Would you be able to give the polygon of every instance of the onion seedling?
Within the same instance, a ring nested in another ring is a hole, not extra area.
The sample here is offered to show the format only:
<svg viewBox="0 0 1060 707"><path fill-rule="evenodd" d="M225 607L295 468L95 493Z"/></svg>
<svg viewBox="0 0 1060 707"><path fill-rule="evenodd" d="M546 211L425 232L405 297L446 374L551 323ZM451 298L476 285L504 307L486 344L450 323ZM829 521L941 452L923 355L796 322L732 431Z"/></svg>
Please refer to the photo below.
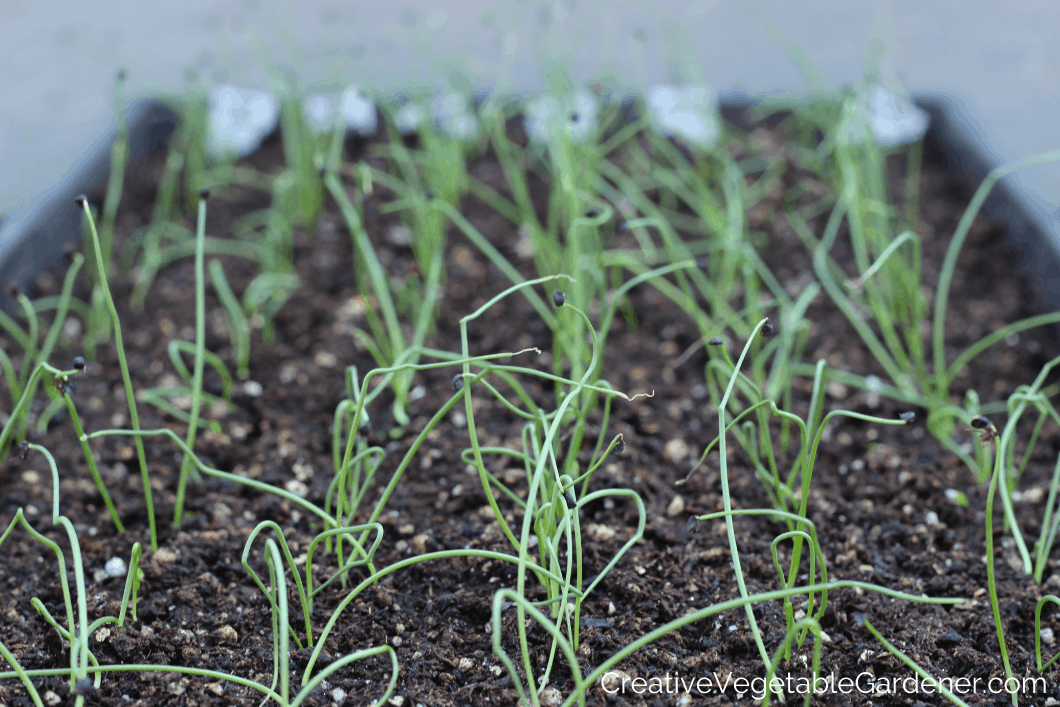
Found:
<svg viewBox="0 0 1060 707"><path fill-rule="evenodd" d="M82 196L77 199L78 206L83 210L89 226L94 253L96 258L98 282L111 318L116 351L118 356L133 431L141 431L135 393L133 387L124 349L120 320L109 288L107 274L96 226L86 197ZM142 438L137 437L135 441L137 457L141 471L141 479L143 484L152 551L157 551L158 544L150 479ZM85 441L84 435L79 432L79 437Z"/></svg>
<svg viewBox="0 0 1060 707"><path fill-rule="evenodd" d="M891 380L891 386L878 386L878 393L928 409L928 430L985 482L989 474L980 462L963 451L952 438L956 420L969 417L950 405L950 388L958 373L989 347L1018 332L1060 321L1060 313L1043 314L1009 324L967 347L952 363L947 364L945 349L946 322L949 294L957 261L974 220L994 186L1003 176L1025 168L1060 160L1060 150L999 166L984 179L964 212L944 257L930 315L922 290L920 236L910 229L895 235L897 215L879 205L888 203L882 152L870 141L853 145L840 125L833 140L838 164L837 189L840 193L819 242L800 213L789 212L786 219L813 252L814 269L821 283ZM859 276L848 279L829 257L845 217L849 229ZM848 375L843 382L868 389L867 379ZM797 366L797 373L809 374L808 366ZM920 162L913 151L911 167ZM929 324L930 338L920 332ZM876 328L865 319L869 315Z"/></svg>
<svg viewBox="0 0 1060 707"><path fill-rule="evenodd" d="M41 364L48 361L57 343L68 312L75 302L83 304L71 297L74 282L84 262L83 256L75 253L63 281L61 293L58 297L32 302L21 293L15 295L27 319L29 331L25 331L5 313L0 312L0 325L23 349L23 359L20 373L16 373L8 354L0 349L0 368L3 372L12 399L12 412L25 394L31 401L35 396L39 378L33 379L30 374ZM49 309L54 309L54 316L41 345L37 348L38 322L39 315ZM11 440L25 436L28 424L28 416L20 415L14 435L0 440L0 459L6 452L4 439ZM38 416L38 429L47 425L61 405L61 400L55 398L46 410ZM78 358L83 362L83 358L79 356L73 361L76 371Z"/></svg>
<svg viewBox="0 0 1060 707"><path fill-rule="evenodd" d="M209 263L208 268L215 291L222 305L225 315L229 333L230 344L234 352L237 363L237 374L239 378L244 380L249 377L249 366L251 347L250 326L246 316L236 297L228 283L222 264L219 260L215 259Z"/></svg>
<svg viewBox="0 0 1060 707"><path fill-rule="evenodd" d="M118 130L111 151L111 167L101 215L100 231L97 235L95 223L88 229L83 229L84 248L89 265L86 273L91 289L89 312L83 346L87 356L94 359L96 347L111 337L111 322L108 316L107 294L103 292L105 281L97 275L100 267L110 273L115 220L123 189L125 172L127 166L129 145L129 134L124 97L125 71L119 71L116 77L113 97ZM93 241L98 241L98 253L93 245ZM92 217L86 206L86 212Z"/></svg>
<svg viewBox="0 0 1060 707"><path fill-rule="evenodd" d="M196 314L194 371L191 383L192 402L185 444L193 451L197 434L202 397L205 343L205 259L204 248L205 238L206 206L210 193L209 189L203 188L200 193L197 219L195 261L195 310ZM184 498L191 467L190 457L186 453L181 466L176 493L173 526L178 527L182 520Z"/></svg>
<svg viewBox="0 0 1060 707"><path fill-rule="evenodd" d="M292 95L281 100L280 121L284 150L289 168L277 178L274 188L274 201L285 218L293 227L308 227L314 225L323 206L323 184L314 157L316 150L315 139L306 123L301 101Z"/></svg>
<svg viewBox="0 0 1060 707"><path fill-rule="evenodd" d="M1035 609L1034 632L1035 630L1035 651L1036 667L1039 673L1042 673L1060 657L1060 652L1043 664L1041 648L1042 635L1041 622L1041 613L1043 608L1046 603L1052 603L1060 606L1060 598L1052 594L1048 594L1041 597L1038 602Z"/></svg>
<svg viewBox="0 0 1060 707"><path fill-rule="evenodd" d="M181 409L170 401L171 396L186 396L189 400L194 398L193 374L183 361L182 354L197 355L197 347L190 342L172 340L166 347L171 362L185 385L170 387L155 387L143 390L141 394L143 401L152 404L164 412L190 425L192 419L189 412ZM204 362L210 365L220 378L221 392L220 397L200 389L200 394L204 402L212 405L220 403L230 408L233 388L233 380L224 363L216 354L204 349L202 353ZM210 420L203 423L211 430L220 433L221 427L216 420Z"/></svg>
<svg viewBox="0 0 1060 707"><path fill-rule="evenodd" d="M114 104L117 121L117 132L111 151L111 161L107 189L103 206L101 226L99 234L103 265L109 270L111 267L115 219L122 194L128 158L129 142L129 129L126 114L124 91L127 73L123 70L117 73L114 86ZM102 283L96 280L96 286Z"/></svg>

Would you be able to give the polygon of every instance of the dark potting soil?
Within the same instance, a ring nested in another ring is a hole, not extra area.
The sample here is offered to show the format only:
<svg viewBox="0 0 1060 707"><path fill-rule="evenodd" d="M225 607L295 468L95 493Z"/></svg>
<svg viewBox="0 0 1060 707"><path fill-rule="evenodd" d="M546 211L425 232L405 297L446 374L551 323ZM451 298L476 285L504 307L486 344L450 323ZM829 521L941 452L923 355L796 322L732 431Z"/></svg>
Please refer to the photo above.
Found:
<svg viewBox="0 0 1060 707"><path fill-rule="evenodd" d="M891 642L936 676L957 679L958 694L970 704L1003 704L1009 696L989 692L989 681L1004 676L986 586L984 531L985 488L976 487L972 473L926 433L919 410L915 426L887 427L840 419L831 427L816 464L809 507L833 579L857 579L910 593L967 600L953 607L916 604L850 588L829 593L821 669L835 680L861 678L854 689L819 696L819 704L939 705L940 696L926 692L863 693L914 676L858 623L863 614ZM699 338L693 322L659 293L644 285L630 293L636 328L619 317L611 331L602 374L620 391L655 395L616 403L607 436L622 432L626 447L594 476L592 488L633 488L647 506L647 533L585 602L579 659L585 673L636 638L686 613L739 596L723 522L688 519L723 508L716 451L684 486L677 486L717 431L717 413L707 402L703 350L681 357ZM189 487L187 520L175 531L170 525L182 455L168 439L145 440L159 518L160 551L145 552L137 620L96 633L91 648L102 663L187 665L223 671L270 684L273 668L272 619L268 602L240 564L246 536L263 519L279 523L297 557L318 531L309 515L283 498L213 478ZM333 412L344 395L343 368L354 363L362 373L375 366L352 330L361 324L347 228L331 200L314 233L298 232L292 260L303 283L276 317L274 346L254 335L250 377L259 387L237 383L233 412L212 411L223 431L200 431L196 451L209 465L323 500L330 481ZM474 558L421 563L388 575L342 612L318 666L355 651L389 643L401 664L393 705L516 704L517 692L491 649L491 602L497 589L514 584L514 565ZM468 446L465 418L454 411L431 434L388 503L377 568L423 552L452 548L510 550L461 451ZM125 579L99 575L111 557L128 558L133 541L147 542L146 506L130 437L94 439L93 453L128 531L116 534L68 419L61 416L31 441L48 447L60 464L62 512L77 525L88 586L90 618L117 613ZM695 622L648 645L618 666L645 688L610 697L599 685L589 691L590 704L727 704L752 700L744 682L766 673L742 609ZM1013 267L1001 230L980 220L972 229L954 280L948 328L949 361L969 343L1005 324L1039 311L1026 275ZM29 604L37 596L55 616L65 616L53 555L19 528L0 547L0 638L26 669L69 667L68 646ZM172 338L194 340L194 276L190 257L163 269L139 312L128 309L131 280L113 281L135 388L178 384L165 348ZM236 683L160 672L107 674L87 705L260 704L261 695ZM1060 590L1060 569L1051 561L1042 587L1023 574L998 512L995 517L1001 611L1013 667L1019 679L1035 676L1033 614L1039 596ZM509 284L502 274L451 228L443 298L431 347L460 351L458 321ZM984 402L1002 399L1033 378L1055 349L1043 332L1027 332L990 349L957 378L954 394L975 388ZM375 488L361 506L369 510L415 437L452 392L452 368L417 373L408 429L391 439L388 393L373 403L369 441L388 450ZM814 271L805 247L779 214L785 190L801 182L824 194L789 158L784 181L748 214L749 226L769 239L762 254L780 281L800 291ZM929 158L921 183L919 232L924 244L924 279L933 288L946 246L971 194ZM470 328L472 354L551 347L550 333L523 298L515 295L492 308ZM33 526L66 547L66 537L50 528L51 479L41 454L0 467L0 518L9 519L22 506ZM856 373L880 372L844 317L821 294L808 312L813 324L804 359ZM87 431L129 424L116 352L108 344L78 380L75 400ZM637 515L631 504L593 503L582 511L586 577L598 573L634 531ZM304 704L373 704L390 675L389 660L377 656L338 670ZM741 561L750 593L780 589L769 545L785 528L763 516L736 519ZM1018 516L1028 539L1037 536L1060 437L1048 429L1020 485ZM118 246L149 221L161 162L155 159L128 179L117 226ZM516 227L469 195L462 212L528 277L533 261L516 250ZM235 187L209 203L208 234L228 237L234 219L268 203L260 193ZM416 268L410 248L391 237L398 218L376 214L366 226L390 275L398 278ZM476 418L484 445L517 445L521 422L476 390ZM734 508L768 508L770 502L745 454L730 443L730 486ZM894 418L906 408L833 383L825 405ZM221 308L210 290L206 346L235 368ZM781 602L757 604L755 614L770 653L785 635ZM1020 695L1023 704L1055 704L1060 678L1055 667ZM751 126L758 149L785 156L784 124ZM312 618L318 633L347 592L337 582L318 596ZM472 174L507 194L498 165L487 156L468 166ZM809 676L809 640L779 667L784 677ZM270 172L278 169L283 153L276 137L247 162ZM224 258L234 291L241 293L255 273L243 260ZM141 402L142 427L169 426L183 437L185 426ZM0 682L0 701L7 705L31 704L19 680ZM526 489L521 469L491 458L491 469L510 485ZM541 670L547 657L547 635L531 625L528 636ZM34 679L37 690L69 699L66 679ZM58 293L62 273L43 273L33 297ZM811 381L798 379L793 412L805 417ZM504 646L516 657L514 610L504 619ZM336 569L333 557L318 551L318 583ZM311 652L292 654L292 679L296 685ZM570 674L555 666L552 684L567 694ZM904 164L896 159L892 187L901 195ZM967 492L967 509L948 499L947 488ZM260 538L251 556L264 577ZM841 236L835 255L851 272ZM1047 611L1044 626L1060 632L1060 621ZM52 363L81 353L79 347L56 353ZM352 157L367 155L365 144L349 144ZM293 599L291 624L303 626ZM366 575L357 568L349 574L354 585ZM810 224L819 238L823 216Z"/></svg>

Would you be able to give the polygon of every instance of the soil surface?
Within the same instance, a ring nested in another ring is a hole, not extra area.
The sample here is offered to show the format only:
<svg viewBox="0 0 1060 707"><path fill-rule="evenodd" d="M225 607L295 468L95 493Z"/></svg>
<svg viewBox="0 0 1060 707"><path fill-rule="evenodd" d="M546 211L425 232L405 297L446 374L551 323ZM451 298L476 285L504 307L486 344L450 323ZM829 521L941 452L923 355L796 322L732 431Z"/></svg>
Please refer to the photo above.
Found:
<svg viewBox="0 0 1060 707"><path fill-rule="evenodd" d="M1004 675L986 590L984 535L985 488L926 432L921 409L916 425L895 428L841 420L830 427L815 468L809 508L828 562L828 578L867 581L913 594L966 599L956 606L919 605L849 588L829 594L821 672L865 686L914 676L858 623L863 614L890 641L936 676L969 679L960 696L970 704L1004 704L1009 696L989 693L988 680ZM615 404L607 438L622 432L626 448L595 475L591 488L633 488L647 506L647 533L597 588L583 609L580 660L585 673L643 633L687 613L738 596L723 521L688 522L723 507L716 451L684 486L677 486L717 431L717 413L708 403L702 349L681 357L699 338L692 320L655 291L643 285L630 293L636 327L619 317L611 330L603 374L619 391L655 395ZM273 655L271 607L240 563L246 536L263 519L279 523L297 557L319 530L312 517L287 499L214 478L189 487L187 520L175 531L170 524L182 455L168 439L154 436L145 443L159 517L160 551L145 552L137 620L96 633L91 646L100 662L198 666L272 683ZM315 232L298 232L292 259L303 284L275 318L276 343L266 347L255 330L249 383L237 382L232 411L210 410L222 432L201 431L195 450L211 466L296 491L320 505L331 481L331 422L344 393L343 367L374 368L372 359L352 334L359 317L349 234L331 200ZM419 564L389 575L342 612L319 665L356 650L390 644L401 663L394 705L515 705L518 693L491 649L490 612L495 590L514 583L514 566L474 558ZM464 415L451 412L420 451L389 501L376 567L447 547L509 551L477 478L460 458L468 443ZM116 612L126 580L101 573L112 557L128 558L133 541L147 542L146 506L130 437L93 439L94 455L128 532L116 534L67 416L29 439L53 452L61 473L61 510L78 528L92 618ZM691 624L642 649L619 666L629 677L698 680L692 690L608 696L599 685L589 692L590 704L727 704L752 700L736 688L765 672L742 609ZM973 228L956 272L948 327L949 359L978 337L1039 310L1026 274L1014 268L1002 230L980 220ZM37 596L56 617L65 616L54 557L19 528L0 547L0 638L26 669L69 667L68 646L29 604ZM193 263L189 257L162 270L141 312L128 309L131 279L114 280L135 388L174 385L177 379L165 349L171 338L194 339ZM260 705L260 694L232 682L161 672L107 674L87 705ZM1001 609L1013 668L1019 678L1035 676L1033 614L1039 596L1060 590L1060 569L1051 561L1042 587L1021 571L995 512ZM459 319L509 283L456 229L451 229L441 313L428 345L459 352ZM984 402L1000 400L1031 380L1056 349L1042 332L1029 332L997 345L957 378L954 394L975 388ZM417 373L408 429L392 439L388 393L373 403L369 441L388 451L363 507L369 509L420 430L452 393L452 368ZM789 162L782 185L748 215L750 229L764 233L763 256L779 279L799 290L813 273L807 249L779 214L786 190L813 178ZM970 195L928 153L921 184L919 232L924 242L925 281L933 287L943 254ZM36 453L0 466L0 519L23 508L34 527L68 548L65 535L50 528L51 484L44 458ZM550 334L523 297L510 297L471 326L471 353L551 348ZM77 380L75 399L86 431L129 425L116 352L108 344ZM844 317L821 294L808 312L813 325L803 359L862 374L879 371ZM596 503L583 509L586 577L598 573L636 528L636 510L622 503ZM304 704L373 704L389 680L389 661L378 656L338 670ZM769 545L785 527L764 516L737 519L740 557L750 593L780 589ZM1050 426L1020 485L1019 517L1028 538L1036 537L1060 439ZM154 160L129 178L118 221L118 246L149 221L162 160ZM411 249L391 236L399 218L374 209L392 197L380 188L369 205L368 230L389 273L397 278L415 267ZM528 277L534 263L517 249L517 229L471 195L462 211ZM230 236L234 219L268 204L267 194L234 187L209 203L209 235ZM744 453L730 443L730 487L735 508L766 508L771 503ZM476 390L478 431L487 446L518 443L521 422ZM894 694L834 693L818 698L820 704L939 705L939 696L899 688ZM825 410L841 408L895 418L906 408L833 383ZM210 290L206 345L236 370L221 309ZM770 653L785 635L782 603L757 604L754 612ZM738 116L760 150L785 154L785 124L752 125ZM317 598L312 623L318 632L348 592L336 582ZM1053 666L1038 689L1021 692L1021 704L1056 704L1060 675ZM487 155L469 166L471 173L507 194L497 163ZM256 273L245 261L225 257L223 267L238 294ZM171 427L183 438L185 425L141 402L142 427ZM780 666L783 677L809 676L809 641ZM276 172L283 150L275 136L248 163ZM0 702L11 706L32 704L18 680L0 682ZM35 679L38 690L72 703L69 683L60 677ZM43 273L32 297L58 293L62 273ZM811 381L798 379L793 412L806 415ZM493 459L492 470L519 488L520 470ZM504 646L516 657L514 610L506 613ZM326 552L318 554L317 584L336 568ZM291 680L299 679L311 652L295 650ZM547 636L533 627L528 636L543 661ZM903 193L904 158L894 158L894 190ZM947 498L947 489L963 490L971 502L964 508ZM266 578L260 539L252 552L253 566ZM553 683L565 696L570 677L557 667ZM1060 633L1060 619L1047 609L1044 625ZM352 159L368 155L365 143L349 143ZM53 363L82 352L74 345L53 355ZM842 233L835 254L848 267ZM296 602L292 601L292 624L301 626ZM819 237L825 216L810 222ZM76 343L78 318L66 335ZM547 403L550 390L530 388Z"/></svg>

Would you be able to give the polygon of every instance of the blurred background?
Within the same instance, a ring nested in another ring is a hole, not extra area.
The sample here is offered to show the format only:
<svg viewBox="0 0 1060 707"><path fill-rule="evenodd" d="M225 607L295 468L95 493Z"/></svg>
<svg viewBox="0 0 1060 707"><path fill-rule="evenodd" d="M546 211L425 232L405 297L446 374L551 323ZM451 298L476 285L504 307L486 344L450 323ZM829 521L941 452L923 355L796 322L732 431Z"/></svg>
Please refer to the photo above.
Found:
<svg viewBox="0 0 1060 707"><path fill-rule="evenodd" d="M73 182L88 160L108 148L115 122L112 94L116 71L127 71L127 98L171 95L224 83L256 88L333 91L354 83L371 95L384 96L415 91L539 91L562 76L578 88L596 83L613 96L641 95L650 84L708 84L725 100L737 96L805 96L859 82L871 61L884 79L916 95L933 94L951 98L959 112L955 128L989 166L1060 147L1060 4L1052 0L1014 0L1004 3L975 0L777 0L694 2L683 0L464 0L448 3L408 0L381 3L304 0L298 3L269 0L146 2L139 0L3 0L0 15L0 210L12 228L61 184ZM1053 166L1023 171L1013 182L1040 220L1035 226L1060 240L1059 220L1052 216L1060 204L1060 170Z"/></svg>

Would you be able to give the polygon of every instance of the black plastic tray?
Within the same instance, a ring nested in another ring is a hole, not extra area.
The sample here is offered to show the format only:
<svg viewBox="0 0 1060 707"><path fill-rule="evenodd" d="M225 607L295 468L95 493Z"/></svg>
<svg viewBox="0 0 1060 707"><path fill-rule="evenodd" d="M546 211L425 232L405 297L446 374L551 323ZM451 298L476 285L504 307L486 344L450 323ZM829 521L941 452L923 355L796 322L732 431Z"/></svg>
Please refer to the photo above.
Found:
<svg viewBox="0 0 1060 707"><path fill-rule="evenodd" d="M0 225L0 305L10 312L13 303L7 293L11 285L27 289L41 269L61 263L64 256L66 243L80 238L81 211L74 205L74 199L108 177L111 146L116 135L112 133L100 137L95 143L86 147L78 167L64 178L51 192L36 202L7 216ZM164 144L177 125L177 117L162 101L145 99L131 103L128 112L130 166Z"/></svg>

